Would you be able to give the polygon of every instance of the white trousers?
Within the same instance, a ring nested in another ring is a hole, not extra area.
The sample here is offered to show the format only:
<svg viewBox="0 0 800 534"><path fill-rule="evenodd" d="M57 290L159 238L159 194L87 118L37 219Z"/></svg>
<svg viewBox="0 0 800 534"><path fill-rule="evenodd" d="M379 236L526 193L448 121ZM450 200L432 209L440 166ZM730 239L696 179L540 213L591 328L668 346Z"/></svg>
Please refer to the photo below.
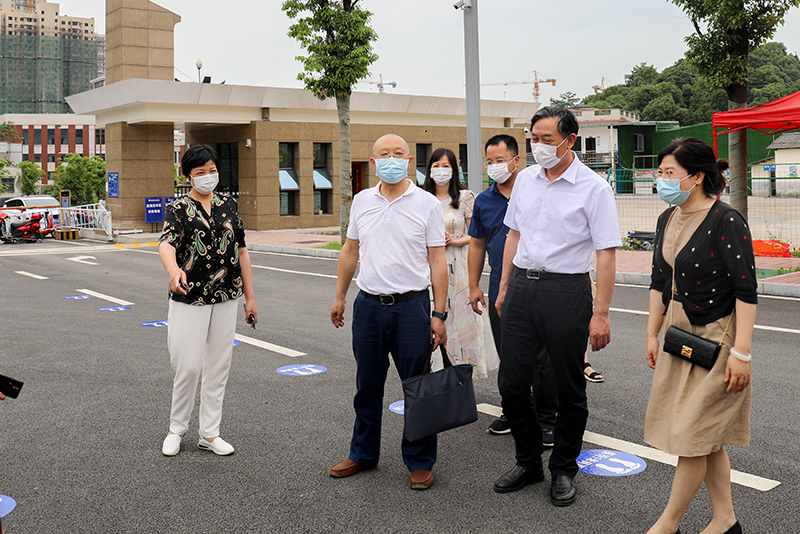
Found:
<svg viewBox="0 0 800 534"><path fill-rule="evenodd" d="M181 436L186 432L193 408L198 380L202 375L199 421L199 436L205 438L213 438L219 435L222 405L231 362L237 315L238 299L216 304L194 306L170 300L168 318L168 344L171 365L175 371L170 420L170 431Z"/></svg>

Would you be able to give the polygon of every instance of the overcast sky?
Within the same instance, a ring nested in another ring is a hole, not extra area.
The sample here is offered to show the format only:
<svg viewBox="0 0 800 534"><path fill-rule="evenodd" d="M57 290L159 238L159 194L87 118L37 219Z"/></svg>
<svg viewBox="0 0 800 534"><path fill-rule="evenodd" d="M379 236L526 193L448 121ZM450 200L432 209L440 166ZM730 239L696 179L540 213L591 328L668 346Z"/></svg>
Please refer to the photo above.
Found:
<svg viewBox="0 0 800 534"><path fill-rule="evenodd" d="M604 77L606 85L620 84L634 65L644 62L662 70L684 56L684 37L694 31L691 23L677 6L665 0L573 0L569 3L540 0L479 0L481 78L483 82L529 80L537 70L541 78L557 78L556 86L541 85L541 102L548 103L550 98L570 90L582 98ZM303 87L296 77L302 66L294 58L303 52L296 42L286 36L290 22L281 10L281 0L161 0L155 2L183 17L175 29L175 77L186 81L197 80L196 59L203 58L203 75L211 75L214 83L224 81L232 84L287 87ZM380 57L371 68L371 80L395 81L398 86L385 91L408 94L464 97L463 14L453 8L454 0L362 0L362 5L374 13L371 22L379 37L373 48ZM94 17L98 33L105 31L105 0L62 0L61 11L64 15ZM800 10L793 8L775 37L793 53L800 51ZM532 85L481 87L481 98L532 101ZM377 91L376 86L365 83L357 85L356 91Z"/></svg>

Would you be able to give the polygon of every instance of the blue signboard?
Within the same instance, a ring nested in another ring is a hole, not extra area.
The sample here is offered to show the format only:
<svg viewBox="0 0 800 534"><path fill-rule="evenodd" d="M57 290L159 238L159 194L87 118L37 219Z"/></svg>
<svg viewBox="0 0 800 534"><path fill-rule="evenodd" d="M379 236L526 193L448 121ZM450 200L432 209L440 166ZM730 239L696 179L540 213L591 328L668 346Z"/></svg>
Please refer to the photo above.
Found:
<svg viewBox="0 0 800 534"><path fill-rule="evenodd" d="M276 370L277 373L288 376L305 376L323 373L328 369L324 366L311 364L296 364L281 367Z"/></svg>
<svg viewBox="0 0 800 534"><path fill-rule="evenodd" d="M119 198L119 172L108 172L108 198Z"/></svg>
<svg viewBox="0 0 800 534"><path fill-rule="evenodd" d="M763 165L763 170L766 171L775 171L776 169L776 165L772 164L774 165Z"/></svg>
<svg viewBox="0 0 800 534"><path fill-rule="evenodd" d="M107 307L101 308L97 311L109 312L113 312L129 310L130 308L131 307L121 306L117 306L113 307Z"/></svg>
<svg viewBox="0 0 800 534"><path fill-rule="evenodd" d="M400 400L393 403L389 405L389 410L395 413L400 414L404 414L404 400Z"/></svg>
<svg viewBox="0 0 800 534"><path fill-rule="evenodd" d="M162 197L149 197L145 199L145 213L146 211L145 223L160 223L164 222L164 205Z"/></svg>
<svg viewBox="0 0 800 534"><path fill-rule="evenodd" d="M594 475L615 477L635 474L644 470L647 465L644 459L637 456L619 451L601 449L603 450L582 450L577 460L578 465L581 472Z"/></svg>
<svg viewBox="0 0 800 534"><path fill-rule="evenodd" d="M167 321L149 321L151 322L147 322L141 323L141 326L148 327L165 327L169 324L168 323Z"/></svg>
<svg viewBox="0 0 800 534"><path fill-rule="evenodd" d="M10 512L15 508L16 504L15 500L10 497L4 495L0 495L0 517L4 516Z"/></svg>
<svg viewBox="0 0 800 534"><path fill-rule="evenodd" d="M76 300L89 299L94 297L91 295L75 295L73 296L69 296L65 297L65 299L72 300Z"/></svg>

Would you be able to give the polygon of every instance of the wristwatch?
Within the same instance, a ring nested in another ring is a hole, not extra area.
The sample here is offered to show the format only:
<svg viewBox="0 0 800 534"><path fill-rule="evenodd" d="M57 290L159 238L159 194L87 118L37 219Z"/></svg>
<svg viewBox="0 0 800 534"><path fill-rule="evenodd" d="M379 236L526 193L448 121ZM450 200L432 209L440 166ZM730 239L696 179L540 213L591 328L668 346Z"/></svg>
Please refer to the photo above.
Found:
<svg viewBox="0 0 800 534"><path fill-rule="evenodd" d="M443 322L447 320L448 315L447 311L446 311L442 313L434 311L433 310L432 315L433 318L437 318L443 321Z"/></svg>

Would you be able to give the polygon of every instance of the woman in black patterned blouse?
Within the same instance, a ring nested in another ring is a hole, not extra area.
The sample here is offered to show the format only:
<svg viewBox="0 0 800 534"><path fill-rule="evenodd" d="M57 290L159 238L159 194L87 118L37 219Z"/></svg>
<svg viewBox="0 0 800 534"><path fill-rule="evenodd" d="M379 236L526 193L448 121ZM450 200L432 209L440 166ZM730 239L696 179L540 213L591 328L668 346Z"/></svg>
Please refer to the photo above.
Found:
<svg viewBox="0 0 800 534"><path fill-rule="evenodd" d="M678 523L704 481L713 506L713 518L703 534L734 534L742 532L733 510L730 482L730 463L724 445L748 446L749 442L749 417L751 398L751 378L750 349L757 304L755 266L750 232L745 220L736 210L715 198L726 186L722 173L728 166L724 161L716 162L712 148L694 137L674 140L658 155L658 195L672 206L658 218L651 279L646 358L651 368L655 369L645 424L645 442L679 457L668 505L648 534L671 534L679 531ZM659 332L672 325L722 346L711 371L664 351L658 338Z"/></svg>
<svg viewBox="0 0 800 534"><path fill-rule="evenodd" d="M167 207L164 227L159 246L159 255L169 277L168 343L172 367L175 371L169 433L163 442L162 453L168 457L178 454L182 437L187 429L193 407L197 383L202 375L198 447L222 455L233 454L234 448L219 436L222 405L232 355L239 298L245 294L245 320L254 327L258 317L254 296L249 255L245 243L245 233L236 202L230 195L214 192L218 179L218 156L209 145L194 145L182 157L183 172L193 187L188 195L176 199Z"/></svg>

